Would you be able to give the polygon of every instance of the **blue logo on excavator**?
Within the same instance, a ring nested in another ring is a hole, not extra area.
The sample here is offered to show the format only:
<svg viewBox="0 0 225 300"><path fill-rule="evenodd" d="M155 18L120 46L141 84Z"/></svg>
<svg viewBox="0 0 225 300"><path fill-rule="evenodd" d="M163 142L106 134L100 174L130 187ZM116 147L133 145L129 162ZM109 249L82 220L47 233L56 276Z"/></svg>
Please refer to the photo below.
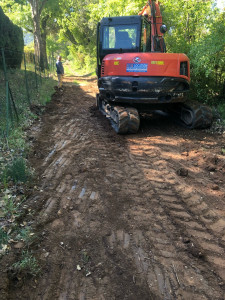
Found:
<svg viewBox="0 0 225 300"><path fill-rule="evenodd" d="M141 58L140 57L136 57L132 60L136 63L140 63L141 62Z"/></svg>

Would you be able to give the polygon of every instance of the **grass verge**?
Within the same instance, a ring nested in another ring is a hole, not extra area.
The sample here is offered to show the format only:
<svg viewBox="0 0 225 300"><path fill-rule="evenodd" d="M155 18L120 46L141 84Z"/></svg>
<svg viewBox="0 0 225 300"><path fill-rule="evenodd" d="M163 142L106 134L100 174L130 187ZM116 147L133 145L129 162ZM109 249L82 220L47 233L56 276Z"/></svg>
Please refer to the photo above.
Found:
<svg viewBox="0 0 225 300"><path fill-rule="evenodd" d="M56 83L52 78L40 78L36 81L35 75L32 71L27 71L30 103L28 103L28 95L24 79L24 70L10 70L8 75L10 86L19 120L15 121L15 110L12 105L7 116L11 119L6 120L9 131L6 133L6 122L0 122L0 259L10 253L16 252L15 256L16 260L8 268L15 274L27 274L35 276L39 273L40 269L31 249L37 239L36 235L32 229L33 220L32 216L33 212L24 204L26 200L26 191L32 189L34 173L28 162L27 158L29 151L29 142L26 138L26 131L39 116L44 111L44 107L51 99ZM3 121L5 105L5 86L0 84L0 108L2 109L0 113Z"/></svg>

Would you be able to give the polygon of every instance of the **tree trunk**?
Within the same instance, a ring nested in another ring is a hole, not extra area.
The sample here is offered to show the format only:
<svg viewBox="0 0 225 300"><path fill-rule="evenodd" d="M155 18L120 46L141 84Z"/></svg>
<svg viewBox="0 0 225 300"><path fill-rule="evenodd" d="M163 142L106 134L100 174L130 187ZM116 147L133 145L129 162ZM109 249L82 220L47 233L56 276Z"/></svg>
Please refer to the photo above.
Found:
<svg viewBox="0 0 225 300"><path fill-rule="evenodd" d="M42 41L43 47L43 59L45 68L48 69L48 65L47 52L46 40L47 36L47 22L49 18L48 14L46 17L42 19L41 24L42 31L41 34Z"/></svg>
<svg viewBox="0 0 225 300"><path fill-rule="evenodd" d="M39 0L29 0L29 2L31 6L32 15L34 30L33 35L34 33L34 44L35 54L38 59L39 67L40 65L41 70L44 70L44 59L45 55L44 52L45 52L44 48L41 34L40 19L41 12L46 1L43 1L42 4L41 8L39 8Z"/></svg>
<svg viewBox="0 0 225 300"><path fill-rule="evenodd" d="M45 28L44 31L41 36L42 36L42 40L43 52L43 62L45 69L48 69L48 65L47 52L46 41L47 33Z"/></svg>

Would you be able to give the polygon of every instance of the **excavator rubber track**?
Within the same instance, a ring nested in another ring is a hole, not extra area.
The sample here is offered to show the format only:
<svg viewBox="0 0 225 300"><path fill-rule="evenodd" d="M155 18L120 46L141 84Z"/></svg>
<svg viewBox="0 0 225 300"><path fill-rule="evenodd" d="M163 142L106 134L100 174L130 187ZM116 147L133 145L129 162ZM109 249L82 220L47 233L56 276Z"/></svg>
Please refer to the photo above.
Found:
<svg viewBox="0 0 225 300"><path fill-rule="evenodd" d="M121 134L130 134L137 133L138 130L140 125L140 117L138 112L136 108L130 107L125 107L117 105L113 105L106 102L104 100L100 100L99 95L97 95L96 102L96 104L100 111L109 118L112 126L116 133Z"/></svg>
<svg viewBox="0 0 225 300"><path fill-rule="evenodd" d="M128 133L137 133L138 130L140 125L140 117L138 112L137 109L131 107L127 107L126 109L129 115L128 129Z"/></svg>
<svg viewBox="0 0 225 300"><path fill-rule="evenodd" d="M172 113L172 116L176 118L178 123L179 123L185 127L191 129L204 129L210 127L212 123L213 119L213 115L212 111L208 106L198 103L191 102L189 103L185 102L180 104L169 111L169 113Z"/></svg>
<svg viewBox="0 0 225 300"><path fill-rule="evenodd" d="M213 119L213 114L211 109L207 106L203 104L191 102L190 103L184 102L171 107L167 111L174 121L187 128L192 129L204 129L210 127L212 123ZM140 117L139 113L137 109L133 107L126 107L118 105L114 105L104 101L105 100L100 100L99 95L97 95L97 100L96 104L100 111L109 118L112 126L115 131L119 134L132 134L137 133L140 125Z"/></svg>

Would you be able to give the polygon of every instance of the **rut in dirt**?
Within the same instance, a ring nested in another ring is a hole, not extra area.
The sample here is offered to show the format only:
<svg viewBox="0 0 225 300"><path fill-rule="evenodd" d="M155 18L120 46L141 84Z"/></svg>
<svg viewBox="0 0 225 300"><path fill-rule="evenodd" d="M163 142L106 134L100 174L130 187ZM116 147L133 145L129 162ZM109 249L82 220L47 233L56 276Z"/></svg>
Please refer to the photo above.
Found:
<svg viewBox="0 0 225 300"><path fill-rule="evenodd" d="M42 266L42 274L39 278L26 280L21 287L14 283L10 284L9 299L57 299L98 300L127 299L131 300L158 299L224 299L225 264L224 253L225 239L224 190L222 181L218 190L212 190L211 186L219 185L221 179L224 175L219 168L225 163L224 158L217 153L217 177L210 175L208 171L201 167L203 151L206 159L218 141L206 131L191 134L186 130L177 127L172 122L161 117L142 120L141 131L137 135L120 136L113 132L108 121L95 109L95 81L90 78L88 86L81 87L66 85L62 92L56 92L43 117L38 130L33 129L34 140L33 155L29 158L39 175L39 187L42 192L34 192L28 201L36 211L37 228L42 238L35 252ZM176 170L188 170L183 177Z"/></svg>

